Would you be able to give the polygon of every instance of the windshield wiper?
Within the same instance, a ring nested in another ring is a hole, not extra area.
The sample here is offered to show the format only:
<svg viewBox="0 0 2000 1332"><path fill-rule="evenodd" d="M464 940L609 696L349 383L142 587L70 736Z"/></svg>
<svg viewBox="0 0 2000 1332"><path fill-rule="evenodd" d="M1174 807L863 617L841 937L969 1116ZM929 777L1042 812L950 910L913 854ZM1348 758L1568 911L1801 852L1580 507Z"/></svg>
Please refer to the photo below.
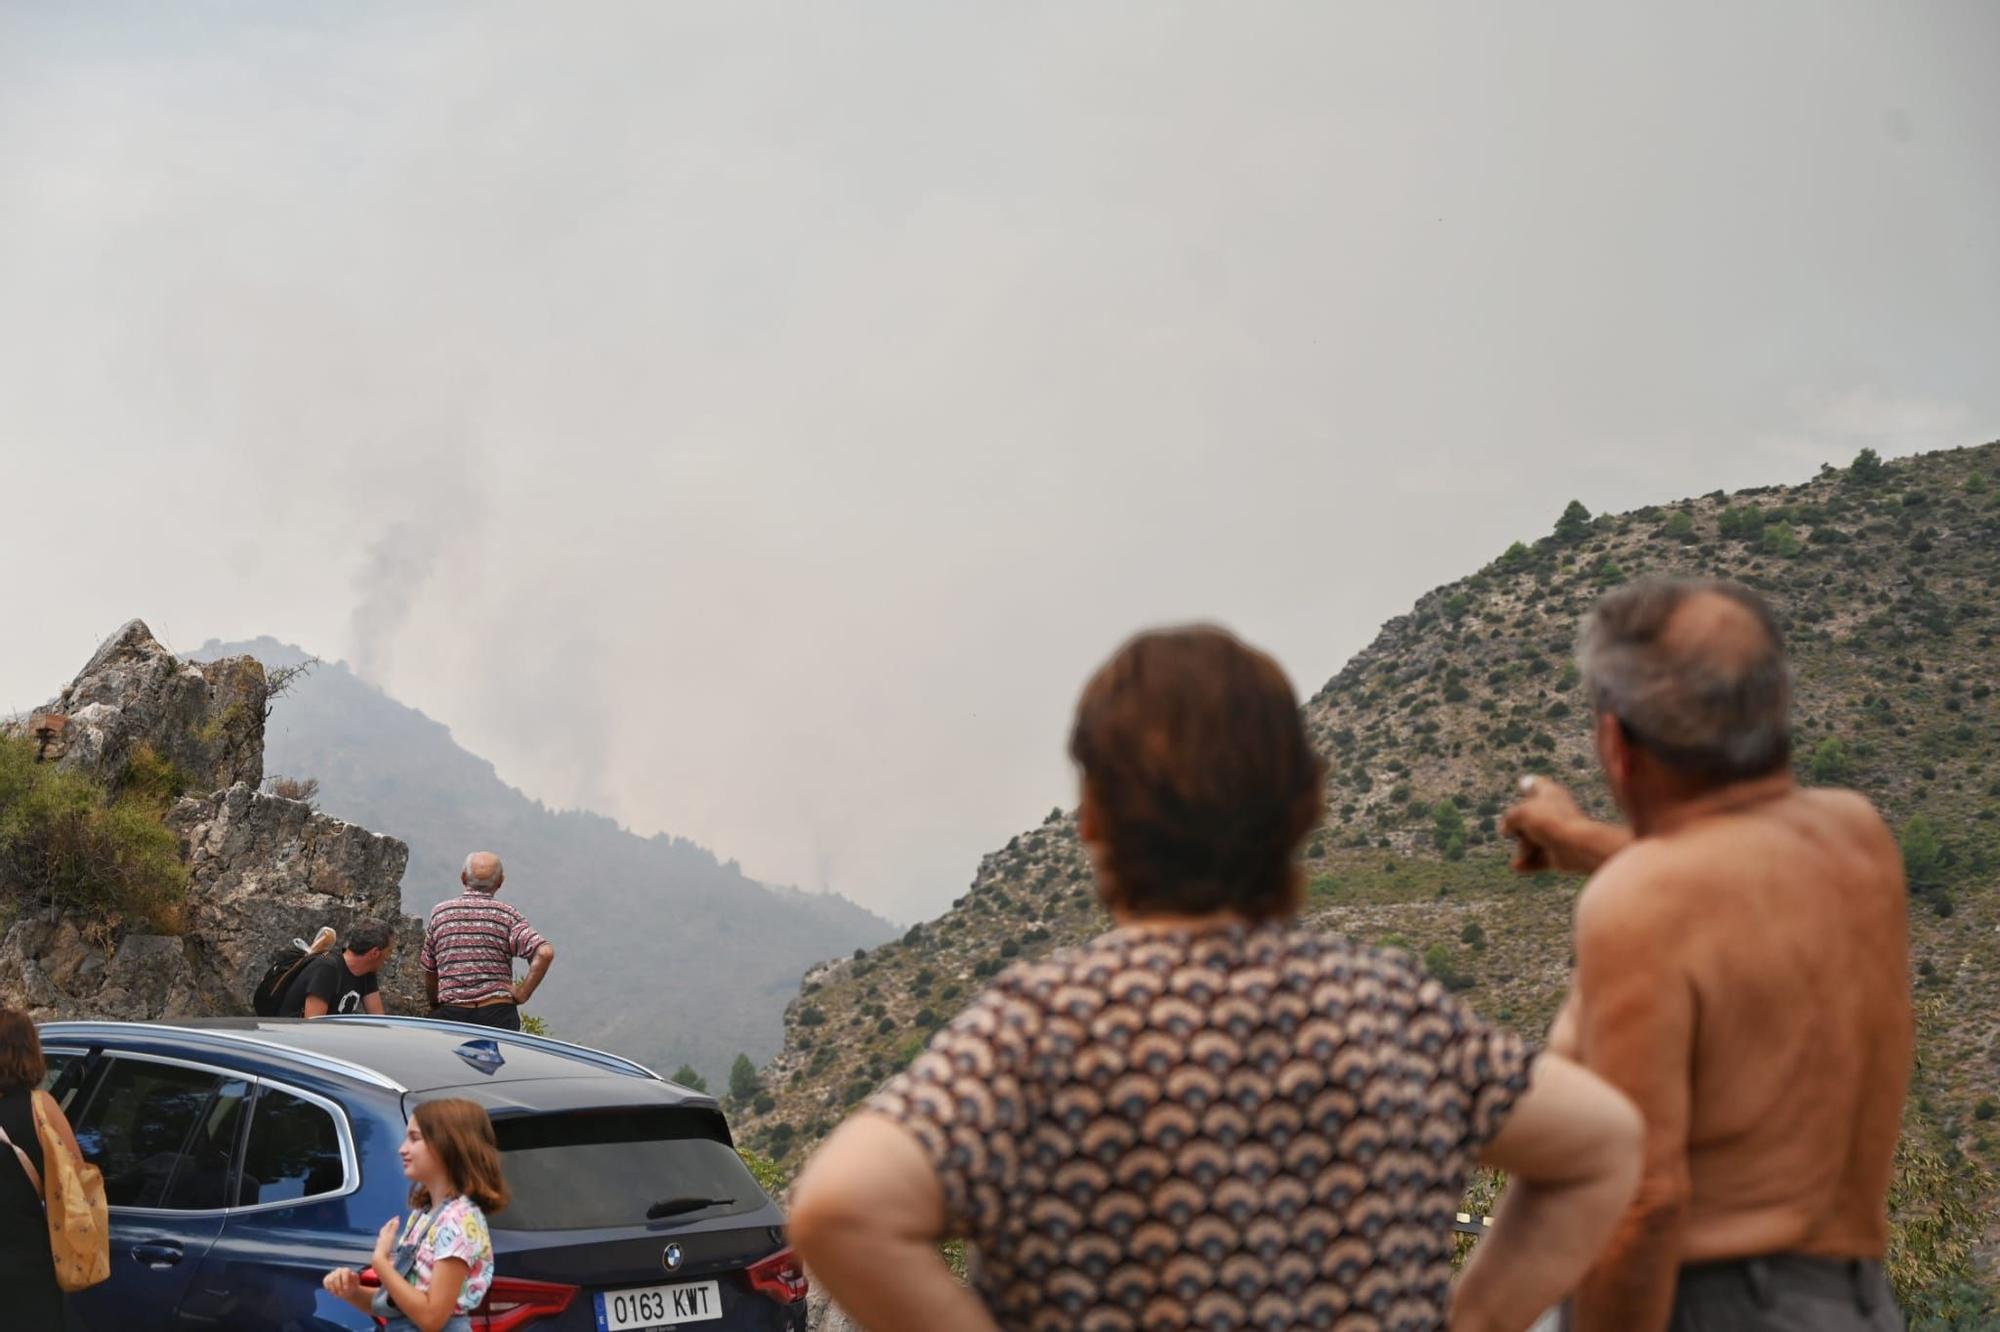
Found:
<svg viewBox="0 0 2000 1332"><path fill-rule="evenodd" d="M694 1212L708 1207L730 1204L737 1200L730 1198L712 1198L688 1196L664 1199L651 1205L646 1212L646 1220L654 1220Z"/></svg>

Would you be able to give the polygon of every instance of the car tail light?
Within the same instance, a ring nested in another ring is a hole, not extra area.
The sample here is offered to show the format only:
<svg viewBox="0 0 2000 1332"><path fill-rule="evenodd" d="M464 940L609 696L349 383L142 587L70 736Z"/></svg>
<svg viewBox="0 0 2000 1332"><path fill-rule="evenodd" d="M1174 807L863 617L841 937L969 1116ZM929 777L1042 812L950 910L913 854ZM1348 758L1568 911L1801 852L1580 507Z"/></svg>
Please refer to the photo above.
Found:
<svg viewBox="0 0 2000 1332"><path fill-rule="evenodd" d="M802 1264L792 1249L788 1246L749 1267L746 1273L752 1289L782 1304L790 1305L806 1299L809 1289L809 1282Z"/></svg>
<svg viewBox="0 0 2000 1332"><path fill-rule="evenodd" d="M570 1285L496 1276L482 1303L473 1311L470 1321L476 1332L512 1332L530 1327L540 1319L554 1317L567 1309L578 1293L578 1288Z"/></svg>

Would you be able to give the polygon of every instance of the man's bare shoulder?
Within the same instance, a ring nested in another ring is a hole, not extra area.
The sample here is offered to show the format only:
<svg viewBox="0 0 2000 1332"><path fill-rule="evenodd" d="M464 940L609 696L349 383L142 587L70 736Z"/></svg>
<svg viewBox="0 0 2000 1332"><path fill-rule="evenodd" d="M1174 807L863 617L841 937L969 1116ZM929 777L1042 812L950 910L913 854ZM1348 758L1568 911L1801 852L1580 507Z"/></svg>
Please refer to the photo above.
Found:
<svg viewBox="0 0 2000 1332"><path fill-rule="evenodd" d="M1681 888L1699 877L1691 874L1687 850L1667 843L1641 839L1619 852L1592 876L1577 899L1575 925L1580 947L1586 941L1615 944L1628 940L1668 937L1689 915L1689 894Z"/></svg>
<svg viewBox="0 0 2000 1332"><path fill-rule="evenodd" d="M1814 816L1861 840L1888 847L1895 846L1895 838L1887 823L1872 802L1858 792L1836 788L1810 788L1801 790L1797 797Z"/></svg>

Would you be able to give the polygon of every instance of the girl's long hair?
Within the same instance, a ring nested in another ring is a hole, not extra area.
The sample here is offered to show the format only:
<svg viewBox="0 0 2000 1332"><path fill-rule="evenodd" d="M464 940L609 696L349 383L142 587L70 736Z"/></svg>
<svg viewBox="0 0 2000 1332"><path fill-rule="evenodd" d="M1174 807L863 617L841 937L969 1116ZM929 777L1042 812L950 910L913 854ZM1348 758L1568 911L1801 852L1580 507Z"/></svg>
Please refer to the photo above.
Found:
<svg viewBox="0 0 2000 1332"><path fill-rule="evenodd" d="M504 1209L511 1197L504 1177L492 1124L486 1110L471 1100L454 1098L418 1103L413 1116L423 1137L455 1188L489 1214ZM413 1208L428 1209L433 1203L428 1189L420 1183L412 1185L409 1202Z"/></svg>

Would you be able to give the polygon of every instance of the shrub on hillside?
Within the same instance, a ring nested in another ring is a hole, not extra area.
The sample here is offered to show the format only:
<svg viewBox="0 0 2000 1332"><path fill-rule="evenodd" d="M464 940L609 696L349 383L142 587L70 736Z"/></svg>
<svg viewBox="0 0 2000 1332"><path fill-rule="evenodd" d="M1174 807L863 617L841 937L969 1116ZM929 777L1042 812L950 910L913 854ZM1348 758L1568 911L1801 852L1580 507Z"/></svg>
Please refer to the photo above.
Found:
<svg viewBox="0 0 2000 1332"><path fill-rule="evenodd" d="M1809 772L1813 784L1823 786L1846 785L1852 776L1853 761L1849 747L1838 737L1826 737L1814 748L1809 760Z"/></svg>
<svg viewBox="0 0 2000 1332"><path fill-rule="evenodd" d="M690 1064L684 1063L674 1071L669 1080L686 1088L699 1092L705 1092L709 1089L706 1081Z"/></svg>
<svg viewBox="0 0 2000 1332"><path fill-rule="evenodd" d="M1434 844L1444 855L1447 860L1462 860L1465 854L1467 837L1465 823L1454 800L1446 799L1437 803L1432 810Z"/></svg>
<svg viewBox="0 0 2000 1332"><path fill-rule="evenodd" d="M1928 889L1942 886L1943 874L1949 863L1949 853L1934 823L1924 814L1916 814L1906 822L1899 838L1907 876L1912 889Z"/></svg>
<svg viewBox="0 0 2000 1332"><path fill-rule="evenodd" d="M1454 993L1471 988L1477 983L1472 977L1460 970L1449 948L1442 944L1436 944L1425 950L1422 958L1424 971Z"/></svg>
<svg viewBox="0 0 2000 1332"><path fill-rule="evenodd" d="M755 1066L745 1053L739 1053L732 1064L730 1072L730 1097L739 1102L745 1102L754 1098L761 1089L761 1083Z"/></svg>
<svg viewBox="0 0 2000 1332"><path fill-rule="evenodd" d="M178 933L188 874L180 859L178 838L162 821L180 780L175 770L142 748L128 767L121 791L115 795L87 775L37 761L34 746L25 740L0 740L0 881L22 893L101 920L114 927L124 925L159 933Z"/></svg>
<svg viewBox="0 0 2000 1332"><path fill-rule="evenodd" d="M1572 499L1555 524L1554 537L1562 544L1577 544L1587 537L1591 529L1592 514L1580 501Z"/></svg>
<svg viewBox="0 0 2000 1332"><path fill-rule="evenodd" d="M1764 527L1761 534L1761 545L1764 552L1784 558L1792 558L1799 554L1803 547L1790 525L1780 522Z"/></svg>

